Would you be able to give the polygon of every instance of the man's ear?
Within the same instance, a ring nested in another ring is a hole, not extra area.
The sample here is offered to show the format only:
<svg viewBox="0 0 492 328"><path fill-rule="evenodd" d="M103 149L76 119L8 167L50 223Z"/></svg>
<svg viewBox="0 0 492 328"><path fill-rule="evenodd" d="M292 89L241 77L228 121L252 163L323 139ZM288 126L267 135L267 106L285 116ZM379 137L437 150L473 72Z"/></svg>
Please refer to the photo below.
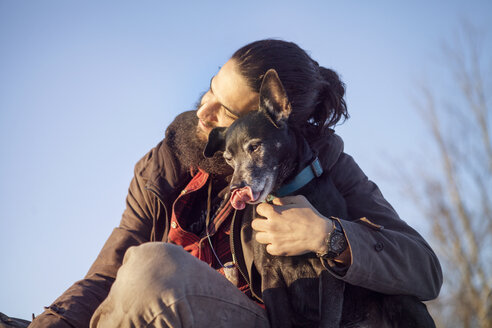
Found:
<svg viewBox="0 0 492 328"><path fill-rule="evenodd" d="M279 78L277 73L274 69L270 69L264 75L260 89L260 111L264 111L272 120L273 123L278 127L286 122L291 112L291 105L288 99L287 94Z"/></svg>
<svg viewBox="0 0 492 328"><path fill-rule="evenodd" d="M209 158L214 156L213 155L218 151L224 151L225 149L225 133L227 129L226 127L216 127L210 132L206 146L203 153L205 157Z"/></svg>

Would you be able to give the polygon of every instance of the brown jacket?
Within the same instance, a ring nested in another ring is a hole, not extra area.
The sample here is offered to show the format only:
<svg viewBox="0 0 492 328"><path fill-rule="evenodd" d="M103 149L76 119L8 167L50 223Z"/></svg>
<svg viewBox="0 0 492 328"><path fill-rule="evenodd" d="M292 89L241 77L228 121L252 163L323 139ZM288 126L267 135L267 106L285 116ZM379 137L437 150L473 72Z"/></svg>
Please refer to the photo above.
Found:
<svg viewBox="0 0 492 328"><path fill-rule="evenodd" d="M413 229L400 219L392 207L383 197L377 186L369 180L351 157L343 152L343 142L338 136L332 135L328 140L313 146L318 151L323 167L330 175L347 202L349 218L341 222L349 243L352 256L352 263L344 275L340 276L330 270L334 275L351 284L361 286L387 294L405 294L417 296L420 300L428 300L437 297L442 283L442 274L439 262L435 254L423 238ZM150 241L166 241L169 229L171 207L178 194L190 180L188 168L182 167L164 139L137 163L126 201L127 205L122 217L119 227L115 228L85 278L77 282L63 294L42 314L33 321L32 327L88 327L92 314L107 295L122 261L125 252L129 247ZM247 243L243 243L244 254L235 254L239 258L243 257L246 262L250 261Z"/></svg>

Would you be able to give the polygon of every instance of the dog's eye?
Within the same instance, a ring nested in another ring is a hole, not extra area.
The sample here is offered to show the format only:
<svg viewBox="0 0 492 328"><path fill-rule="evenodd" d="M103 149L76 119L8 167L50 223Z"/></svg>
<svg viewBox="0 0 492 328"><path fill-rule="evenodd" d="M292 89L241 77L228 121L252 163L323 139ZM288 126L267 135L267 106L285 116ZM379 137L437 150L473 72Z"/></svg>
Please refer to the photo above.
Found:
<svg viewBox="0 0 492 328"><path fill-rule="evenodd" d="M225 160L229 162L230 161L232 160L232 155L229 153L224 153L223 156Z"/></svg>
<svg viewBox="0 0 492 328"><path fill-rule="evenodd" d="M260 144L251 144L248 146L248 150L250 153L256 151L258 148L259 150Z"/></svg>

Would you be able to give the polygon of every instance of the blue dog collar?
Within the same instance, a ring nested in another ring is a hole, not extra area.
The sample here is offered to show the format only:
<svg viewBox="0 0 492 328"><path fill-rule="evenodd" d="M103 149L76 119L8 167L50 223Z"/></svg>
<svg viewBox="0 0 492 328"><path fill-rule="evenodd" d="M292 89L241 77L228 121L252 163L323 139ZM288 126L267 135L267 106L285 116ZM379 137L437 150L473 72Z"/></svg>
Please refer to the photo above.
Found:
<svg viewBox="0 0 492 328"><path fill-rule="evenodd" d="M278 190L274 194L274 196L279 197L283 197L293 193L303 187L316 177L321 177L323 170L317 156L313 161L300 172L297 176L292 179L290 183L284 185ZM267 198L267 201L271 199L270 194Z"/></svg>

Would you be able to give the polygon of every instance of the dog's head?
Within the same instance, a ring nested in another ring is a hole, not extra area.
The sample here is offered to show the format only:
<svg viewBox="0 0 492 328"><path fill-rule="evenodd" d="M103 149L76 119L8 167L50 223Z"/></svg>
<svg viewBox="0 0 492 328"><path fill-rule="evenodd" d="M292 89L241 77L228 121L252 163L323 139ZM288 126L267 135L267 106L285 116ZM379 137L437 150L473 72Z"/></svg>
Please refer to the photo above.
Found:
<svg viewBox="0 0 492 328"><path fill-rule="evenodd" d="M255 204L263 201L271 192L279 187L279 177L285 175L286 163L293 161L292 155L295 149L294 139L287 126L287 121L291 111L291 106L283 86L275 70L271 69L264 76L260 90L259 101L259 109L248 114L238 119L228 128L222 127L214 128L211 132L203 154L207 157L211 157L216 151L223 151L223 155L226 161L235 171L230 186L232 194L231 199L232 205L237 209L245 208L245 203Z"/></svg>

